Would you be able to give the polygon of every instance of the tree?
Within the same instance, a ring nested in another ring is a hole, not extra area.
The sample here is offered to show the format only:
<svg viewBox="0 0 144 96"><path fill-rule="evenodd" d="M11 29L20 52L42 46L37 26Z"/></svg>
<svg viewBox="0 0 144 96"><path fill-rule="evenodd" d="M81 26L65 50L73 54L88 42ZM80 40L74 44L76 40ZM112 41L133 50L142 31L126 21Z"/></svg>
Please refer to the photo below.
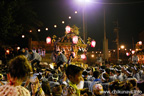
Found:
<svg viewBox="0 0 144 96"><path fill-rule="evenodd" d="M21 43L21 38L19 37L23 34L25 34L27 38L32 37L38 40L37 30L36 32L35 27L39 27L43 25L42 22L37 19L37 15L32 9L30 6L30 2L25 0L1 0L0 3L0 34L0 43L8 45L10 44ZM33 31L31 34L29 31L31 28Z"/></svg>

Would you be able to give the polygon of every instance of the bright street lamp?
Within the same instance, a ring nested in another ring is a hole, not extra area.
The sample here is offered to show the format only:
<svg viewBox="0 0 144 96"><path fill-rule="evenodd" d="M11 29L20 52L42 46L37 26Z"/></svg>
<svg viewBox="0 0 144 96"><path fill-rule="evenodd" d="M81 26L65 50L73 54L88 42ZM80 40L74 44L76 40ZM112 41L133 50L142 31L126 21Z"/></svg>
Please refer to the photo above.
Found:
<svg viewBox="0 0 144 96"><path fill-rule="evenodd" d="M126 47L123 45L121 45L120 48L123 49Z"/></svg>
<svg viewBox="0 0 144 96"><path fill-rule="evenodd" d="M58 27L56 26L58 25L54 25L54 28Z"/></svg>
<svg viewBox="0 0 144 96"><path fill-rule="evenodd" d="M42 30L38 29L38 33L39 32Z"/></svg>
<svg viewBox="0 0 144 96"><path fill-rule="evenodd" d="M46 31L48 31L48 28L45 28Z"/></svg>
<svg viewBox="0 0 144 96"><path fill-rule="evenodd" d="M66 22L62 21L62 25L63 24Z"/></svg>
<svg viewBox="0 0 144 96"><path fill-rule="evenodd" d="M75 14L77 14L77 11L75 11Z"/></svg>
<svg viewBox="0 0 144 96"><path fill-rule="evenodd" d="M25 38L25 35L22 35L22 38Z"/></svg>
<svg viewBox="0 0 144 96"><path fill-rule="evenodd" d="M71 19L71 16L67 17L70 19Z"/></svg>

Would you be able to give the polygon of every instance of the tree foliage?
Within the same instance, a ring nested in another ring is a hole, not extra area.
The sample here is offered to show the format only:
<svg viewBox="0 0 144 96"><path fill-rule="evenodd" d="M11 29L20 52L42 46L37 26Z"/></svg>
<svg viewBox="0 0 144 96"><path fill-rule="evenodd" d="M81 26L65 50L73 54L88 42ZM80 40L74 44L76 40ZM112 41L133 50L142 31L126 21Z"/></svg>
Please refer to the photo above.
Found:
<svg viewBox="0 0 144 96"><path fill-rule="evenodd" d="M24 34L28 37L33 37L37 39L38 37L36 30L35 29L34 31L35 27L39 27L43 25L42 24L37 18L37 15L32 9L30 5L31 3L29 1L23 0L1 0L0 3L0 43L5 44L12 44L16 43L20 41L20 38L17 37L19 37L23 34ZM31 28L33 31L31 34L29 31Z"/></svg>

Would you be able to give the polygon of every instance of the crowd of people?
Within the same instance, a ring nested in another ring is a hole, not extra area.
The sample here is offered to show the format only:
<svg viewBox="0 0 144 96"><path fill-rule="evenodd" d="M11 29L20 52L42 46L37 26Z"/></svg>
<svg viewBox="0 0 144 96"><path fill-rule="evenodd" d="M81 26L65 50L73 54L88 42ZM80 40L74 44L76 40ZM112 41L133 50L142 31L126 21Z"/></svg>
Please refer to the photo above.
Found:
<svg viewBox="0 0 144 96"><path fill-rule="evenodd" d="M1 74L0 75L0 96L144 96L144 65L134 64L125 64L121 65L115 64L110 64L108 63L102 66L98 65L93 66L83 67L81 65L67 64L68 60L65 57L63 52L58 52L60 51L55 52L52 56L52 59L54 59L55 64L53 68L49 66L43 68L39 64L41 61L41 56L37 53L30 50L25 51L27 50L22 49L20 54L16 56L9 61L7 65L7 68L5 72L1 69L0 70ZM34 65L36 64L37 66Z"/></svg>

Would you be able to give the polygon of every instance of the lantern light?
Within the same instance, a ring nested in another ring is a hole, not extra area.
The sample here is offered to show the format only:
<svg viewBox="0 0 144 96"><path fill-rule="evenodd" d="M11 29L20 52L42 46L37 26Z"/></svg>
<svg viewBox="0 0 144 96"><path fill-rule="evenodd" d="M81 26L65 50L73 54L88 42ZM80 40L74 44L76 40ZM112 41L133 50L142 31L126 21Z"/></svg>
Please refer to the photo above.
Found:
<svg viewBox="0 0 144 96"><path fill-rule="evenodd" d="M45 28L46 31L48 31L48 28Z"/></svg>
<svg viewBox="0 0 144 96"><path fill-rule="evenodd" d="M33 30L28 31L31 33L32 31Z"/></svg>
<svg viewBox="0 0 144 96"><path fill-rule="evenodd" d="M65 29L67 34L70 33L71 29L70 26L66 26L66 28Z"/></svg>
<svg viewBox="0 0 144 96"><path fill-rule="evenodd" d="M67 17L70 19L71 19L71 16Z"/></svg>
<svg viewBox="0 0 144 96"><path fill-rule="evenodd" d="M58 27L56 26L58 25L54 25L54 28Z"/></svg>
<svg viewBox="0 0 144 96"><path fill-rule="evenodd" d="M21 49L19 48L21 47L17 47L17 50Z"/></svg>
<svg viewBox="0 0 144 96"><path fill-rule="evenodd" d="M46 38L46 43L49 44L51 44L51 38L49 37Z"/></svg>
<svg viewBox="0 0 144 96"><path fill-rule="evenodd" d="M96 43L93 39L91 42L91 47L95 47Z"/></svg>
<svg viewBox="0 0 144 96"><path fill-rule="evenodd" d="M75 11L75 15L76 14L79 12Z"/></svg>
<svg viewBox="0 0 144 96"><path fill-rule="evenodd" d="M7 48L6 53L9 54L10 52L9 48L8 50Z"/></svg>
<svg viewBox="0 0 144 96"><path fill-rule="evenodd" d="M142 41L137 42L140 44L138 45L142 45Z"/></svg>
<svg viewBox="0 0 144 96"><path fill-rule="evenodd" d="M39 32L42 30L38 29L38 33Z"/></svg>
<svg viewBox="0 0 144 96"><path fill-rule="evenodd" d="M127 51L126 54L126 56L129 56L130 55Z"/></svg>
<svg viewBox="0 0 144 96"><path fill-rule="evenodd" d="M25 38L25 35L22 35L22 38Z"/></svg>
<svg viewBox="0 0 144 96"><path fill-rule="evenodd" d="M86 58L85 54L82 54L81 57L81 59L86 59Z"/></svg>
<svg viewBox="0 0 144 96"><path fill-rule="evenodd" d="M94 55L94 54L92 54L91 56L93 59Z"/></svg>
<svg viewBox="0 0 144 96"><path fill-rule="evenodd" d="M136 53L135 52L135 50L132 50L132 54Z"/></svg>
<svg viewBox="0 0 144 96"><path fill-rule="evenodd" d="M62 21L62 25L63 24L66 22Z"/></svg>
<svg viewBox="0 0 144 96"><path fill-rule="evenodd" d="M78 42L78 36L73 36L73 39L72 40L74 44L77 44Z"/></svg>

